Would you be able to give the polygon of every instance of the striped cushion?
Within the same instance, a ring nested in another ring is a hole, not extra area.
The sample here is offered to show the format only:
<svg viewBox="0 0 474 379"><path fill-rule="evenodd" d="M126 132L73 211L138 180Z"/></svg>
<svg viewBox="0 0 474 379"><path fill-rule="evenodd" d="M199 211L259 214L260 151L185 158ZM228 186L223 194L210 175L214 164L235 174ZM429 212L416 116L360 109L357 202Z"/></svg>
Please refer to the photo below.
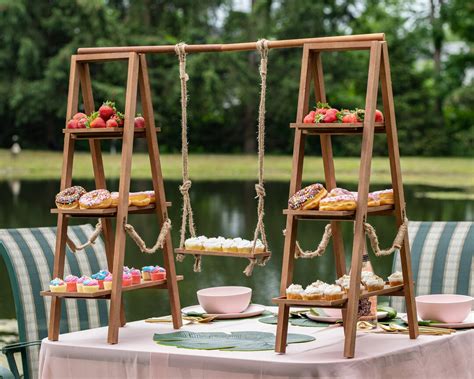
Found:
<svg viewBox="0 0 474 379"><path fill-rule="evenodd" d="M474 251L474 222L410 222L408 230L411 249L412 268L415 284L415 291L416 295L440 293L454 293L474 296L474 260L472 259ZM405 309L404 299L399 297L391 299L392 306L401 311ZM397 254L393 264L393 271L401 271L401 264L400 255Z"/></svg>
<svg viewBox="0 0 474 379"><path fill-rule="evenodd" d="M48 289L53 270L56 235L56 227L8 229L0 230L0 253L7 267L14 297L19 329L19 335L20 341L32 341L47 337L51 297L43 297L38 293L42 290ZM84 329L94 328L107 325L108 321L108 302L96 300L82 300L68 299L63 302L60 329L61 334ZM90 275L107 266L104 244L99 237L94 245L74 254L67 247L64 275L73 274L78 276L83 275ZM86 242L94 229L90 224L68 227L68 235L76 245ZM39 348L29 348L30 371L35 378L37 371L37 363Z"/></svg>

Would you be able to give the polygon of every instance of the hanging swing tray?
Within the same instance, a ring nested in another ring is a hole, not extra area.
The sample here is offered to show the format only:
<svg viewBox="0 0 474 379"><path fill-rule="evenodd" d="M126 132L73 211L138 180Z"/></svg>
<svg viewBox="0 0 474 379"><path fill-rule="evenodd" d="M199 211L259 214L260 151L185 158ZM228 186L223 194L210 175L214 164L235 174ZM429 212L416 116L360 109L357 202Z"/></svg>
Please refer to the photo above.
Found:
<svg viewBox="0 0 474 379"><path fill-rule="evenodd" d="M271 251L267 251L259 253L253 253L255 254L250 253L228 252L218 251L196 250L174 249L175 253L177 254L192 255L211 256L234 257L240 258L255 259L267 257L271 255Z"/></svg>

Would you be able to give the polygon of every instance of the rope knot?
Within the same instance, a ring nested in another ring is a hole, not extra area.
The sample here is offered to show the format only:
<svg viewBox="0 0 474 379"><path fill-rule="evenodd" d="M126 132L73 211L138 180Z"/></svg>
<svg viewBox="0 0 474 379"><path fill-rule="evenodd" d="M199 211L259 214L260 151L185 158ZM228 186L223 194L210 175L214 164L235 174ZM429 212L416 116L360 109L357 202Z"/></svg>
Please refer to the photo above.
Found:
<svg viewBox="0 0 474 379"><path fill-rule="evenodd" d="M188 194L189 190L190 189L192 184L191 180L188 179L188 180L183 181L183 184L179 186L179 189L182 195Z"/></svg>
<svg viewBox="0 0 474 379"><path fill-rule="evenodd" d="M265 197L266 195L265 189L263 184L255 184L255 189L257 194L256 198L261 197Z"/></svg>

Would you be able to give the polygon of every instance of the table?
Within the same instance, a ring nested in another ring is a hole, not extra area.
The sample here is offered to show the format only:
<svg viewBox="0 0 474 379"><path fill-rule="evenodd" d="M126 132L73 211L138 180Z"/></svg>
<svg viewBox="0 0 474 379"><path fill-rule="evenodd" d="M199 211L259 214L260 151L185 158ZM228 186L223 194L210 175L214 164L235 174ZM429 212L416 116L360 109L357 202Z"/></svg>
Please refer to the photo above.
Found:
<svg viewBox="0 0 474 379"><path fill-rule="evenodd" d="M464 331L447 336L421 336L416 340L410 340L407 335L397 335L358 333L355 359L343 359L343 328L338 326L323 328L289 326L289 332L313 335L317 340L307 343L289 345L286 354L282 355L272 351L238 352L191 350L158 345L152 340L153 334L173 331L171 324L136 322L129 323L120 330L120 340L118 345L107 345L106 340L107 328L100 328L61 335L59 341L53 342L43 339L41 347L39 377L43 379L66 378L162 378L251 379L311 378L315 377L332 378L402 378L406 377L431 378L461 378L470 377L474 371L473 358L474 330ZM261 323L254 319L221 321L208 324L195 324L183 326L182 330L201 331L225 331L256 330L276 333L276 326Z"/></svg>

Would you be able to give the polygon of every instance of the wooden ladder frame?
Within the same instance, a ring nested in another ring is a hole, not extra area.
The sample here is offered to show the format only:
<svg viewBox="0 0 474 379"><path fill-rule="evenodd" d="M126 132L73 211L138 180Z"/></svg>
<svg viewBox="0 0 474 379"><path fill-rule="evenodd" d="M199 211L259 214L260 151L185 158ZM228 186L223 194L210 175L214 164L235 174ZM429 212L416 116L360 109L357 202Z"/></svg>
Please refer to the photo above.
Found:
<svg viewBox="0 0 474 379"><path fill-rule="evenodd" d="M97 132L95 136L88 137L92 160L96 188L106 188L104 169L101 150L100 139L107 138L123 138L119 187L119 203L115 213L116 221L115 234L110 218L98 210L97 215L101 219L108 267L113 274L111 295L91 298L109 298L111 302L110 307L108 335L107 341L111 344L118 343L119 327L126 324L122 293L122 275L126 243L126 233L123 226L127 223L129 211L128 199L129 195L134 136L141 133L146 139L150 162L152 179L157 204L152 210L156 215L160 227L168 217L164 186L151 95L146 59L145 55L132 52L118 53L73 55L71 62L66 120L70 120L78 110L79 98L79 88L81 87L85 113L90 114L95 110L89 67L89 63L122 60L128 61L128 72L126 92L124 128L117 132L105 129L97 130L91 129L90 132ZM171 236L168 232L163 248L164 264L167 274L166 281L152 287L168 289L174 329L182 327L178 282L182 277L177 277L174 262ZM64 271L68 221L71 216L81 216L80 212L63 212L56 210L58 217L53 277L63 277ZM81 135L74 130L65 129L63 160L60 188L64 190L72 185L72 173L75 142ZM54 341L58 340L61 314L61 299L67 296L55 296L51 293L52 298L48 338ZM134 129L138 89L139 91L146 131ZM90 213L84 212L84 216L90 217ZM66 297L76 297L72 294ZM135 213L143 213L139 210Z"/></svg>
<svg viewBox="0 0 474 379"><path fill-rule="evenodd" d="M368 41L311 43L303 45L303 49L299 96L295 129L290 196L301 189L305 141L307 135L320 134L325 180L328 191L336 187L336 182L331 139L331 134L345 134L362 133L362 141L358 190L358 205L353 217L347 218L355 222L351 267L350 289L346 301L333 306L342 308L345 337L344 356L348 358L354 357L358 309L358 305L360 297L359 286L361 275L363 250L365 246L365 235L363 225L367 218L367 201L368 197L375 128L375 114L378 88L380 79L385 119L384 130L387 136L392 186L394 193L395 204L392 211L387 213L395 215L397 227L403 223L405 215L405 203L400 165L400 160L387 43L383 41ZM316 101L326 102L321 53L328 51L346 51L349 50L369 50L370 55L365 110L365 120L359 129L347 127L343 124L335 125L325 124L328 130L318 129L318 124L303 124L303 119L309 110L310 88L313 80ZM286 289L293 281L294 258L298 219L303 212L294 212L287 210L286 235L285 239L280 292L280 297L273 300L279 305L278 321L275 352L286 352L289 312L290 306L304 306L304 301L285 300ZM410 338L415 339L418 335L418 328L408 235L406 235L400 252L401 256L404 285L400 290L385 294L391 296L404 296L406 300ZM308 213L318 218L331 220L336 270L338 278L346 273L343 239L339 222L346 218L330 217L313 211ZM379 215L385 215L388 211L382 210Z"/></svg>

